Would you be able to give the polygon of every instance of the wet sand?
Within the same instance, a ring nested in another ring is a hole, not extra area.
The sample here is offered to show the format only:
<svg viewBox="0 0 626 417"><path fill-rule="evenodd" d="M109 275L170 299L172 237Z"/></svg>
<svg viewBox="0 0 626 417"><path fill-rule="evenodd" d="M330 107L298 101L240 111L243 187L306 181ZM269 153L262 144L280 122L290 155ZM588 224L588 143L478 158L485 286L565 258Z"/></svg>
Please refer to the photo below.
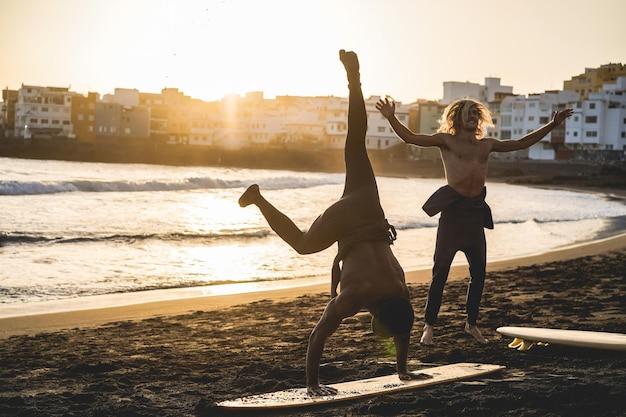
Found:
<svg viewBox="0 0 626 417"><path fill-rule="evenodd" d="M303 385L308 336L329 299L328 284L233 296L206 297L0 320L0 353L3 363L0 373L0 416L210 416L228 414L214 406L220 400ZM412 337L409 368L416 371L425 367L458 362L476 362L506 365L506 370L485 377L338 405L264 415L337 416L393 415L398 416L622 416L626 414L626 353L549 345L522 352L506 347L510 340L494 331L499 326L532 326L626 333L626 235L530 258L490 263L479 323L490 344L480 345L463 332L467 267L456 268L448 283L433 346L419 345L429 271L407 273L417 318ZM326 384L395 373L394 354L389 342L375 338L370 330L368 313L347 319L326 344L320 381Z"/></svg>

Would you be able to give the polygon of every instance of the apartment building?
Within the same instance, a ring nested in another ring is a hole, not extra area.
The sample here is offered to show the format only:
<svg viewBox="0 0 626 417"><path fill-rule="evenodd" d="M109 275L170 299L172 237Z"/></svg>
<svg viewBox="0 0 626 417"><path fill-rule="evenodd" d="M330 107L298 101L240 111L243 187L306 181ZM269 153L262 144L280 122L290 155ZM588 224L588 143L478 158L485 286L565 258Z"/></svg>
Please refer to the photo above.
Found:
<svg viewBox="0 0 626 417"><path fill-rule="evenodd" d="M71 105L71 122L72 130L68 137L75 138L81 142L95 142L97 137L96 118L96 106L98 105L99 97L99 93L91 92L86 95L87 96L77 95L73 97Z"/></svg>
<svg viewBox="0 0 626 417"><path fill-rule="evenodd" d="M15 113L16 105L18 98L18 90L10 90L7 88L2 91L2 99L3 101L1 111L1 115L2 119L1 124L4 137L10 137L14 135L15 123Z"/></svg>
<svg viewBox="0 0 626 417"><path fill-rule="evenodd" d="M26 139L34 137L68 136L71 132L71 98L77 94L69 91L69 87L46 87L27 85L22 85L17 94L17 101L15 105L15 120L14 135Z"/></svg>
<svg viewBox="0 0 626 417"><path fill-rule="evenodd" d="M591 92L586 100L576 101L573 105L574 113L566 125L565 144L570 152L567 156L574 159L598 159L602 160L622 158L626 155L626 77L618 77L614 83L603 85L601 91Z"/></svg>
<svg viewBox="0 0 626 417"><path fill-rule="evenodd" d="M368 120L368 131L366 137L366 145L367 149L385 150L404 143L401 139L399 139L389 124L388 120L376 109L375 104L382 98L379 96L371 96L365 100ZM415 106L409 105L405 105L401 102L396 102L396 116L400 122L406 125L410 125L409 117L410 109Z"/></svg>
<svg viewBox="0 0 626 417"><path fill-rule="evenodd" d="M513 86L502 86L500 78L494 77L486 77L484 86L477 83L448 81L443 83L443 98L439 104L447 105L457 99L464 98L472 98L484 103L492 102L496 100L496 96L501 93L512 94L513 90Z"/></svg>
<svg viewBox="0 0 626 417"><path fill-rule="evenodd" d="M573 92L554 91L540 94L533 94L527 97L522 95L505 97L500 105L499 136L500 140L518 139L550 122L553 111L565 108L578 100L578 95ZM527 149L501 155L507 158L527 158L541 160L552 160L556 158L557 150L564 142L565 131L563 125L551 132L539 142Z"/></svg>
<svg viewBox="0 0 626 417"><path fill-rule="evenodd" d="M583 74L576 75L569 80L564 81L562 90L575 92L579 94L580 100L585 100L589 98L590 94L602 91L604 84L615 84L618 77L626 77L626 65L619 63L611 63L595 68L586 68Z"/></svg>
<svg viewBox="0 0 626 417"><path fill-rule="evenodd" d="M222 144L219 141L219 136L221 121L219 114L219 103L215 102L207 102L199 101L192 107L190 117L190 145L209 146L218 146Z"/></svg>

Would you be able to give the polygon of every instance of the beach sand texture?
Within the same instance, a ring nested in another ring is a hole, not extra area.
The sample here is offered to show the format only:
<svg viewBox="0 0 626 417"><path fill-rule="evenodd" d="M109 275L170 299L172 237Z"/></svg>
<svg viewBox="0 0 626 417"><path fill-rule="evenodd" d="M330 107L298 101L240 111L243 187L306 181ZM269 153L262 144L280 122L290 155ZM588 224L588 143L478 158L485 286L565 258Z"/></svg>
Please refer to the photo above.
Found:
<svg viewBox="0 0 626 417"><path fill-rule="evenodd" d="M278 291L180 300L106 309L0 319L0 353L3 363L0 373L0 416L211 416L224 414L213 405L219 400L304 385L307 338L329 299L327 284ZM625 416L626 360L624 353L557 346L537 347L523 353L507 347L509 341L494 330L502 325L548 327L626 333L626 235L538 256L490 264L479 323L490 343L482 347L463 332L467 268L456 268L448 282L433 347L419 345L429 271L408 272L416 318L409 357L411 370L447 363L472 362L506 365L506 370L483 378L431 387L425 390L384 396L345 404L299 411L299 416L378 415L411 416L579 416ZM368 314L360 314L345 321L327 343L321 370L321 383L334 383L395 373L394 353L390 343L372 336Z"/></svg>

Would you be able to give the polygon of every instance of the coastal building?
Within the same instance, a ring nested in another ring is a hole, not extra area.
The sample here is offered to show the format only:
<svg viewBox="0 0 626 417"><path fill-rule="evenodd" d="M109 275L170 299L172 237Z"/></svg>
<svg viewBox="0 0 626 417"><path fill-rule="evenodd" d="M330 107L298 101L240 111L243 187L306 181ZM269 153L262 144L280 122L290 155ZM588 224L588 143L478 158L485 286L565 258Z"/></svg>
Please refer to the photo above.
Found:
<svg viewBox="0 0 626 417"><path fill-rule="evenodd" d="M95 142L97 137L96 120L96 106L98 105L99 97L99 93L91 92L86 95L87 96L77 95L73 97L71 105L71 132L69 137L74 138L80 142Z"/></svg>
<svg viewBox="0 0 626 417"><path fill-rule="evenodd" d="M220 126L221 120L219 116L219 103L215 102L208 102L198 101L191 109L190 120L190 145L209 146L216 146L220 145L219 140Z"/></svg>
<svg viewBox="0 0 626 417"><path fill-rule="evenodd" d="M457 99L464 98L472 98L484 103L496 101L496 96L501 93L512 94L513 90L513 86L502 86L500 78L494 77L486 77L484 85L476 83L465 82L449 81L443 83L443 98L439 103L447 105Z"/></svg>
<svg viewBox="0 0 626 417"><path fill-rule="evenodd" d="M611 84L616 83L618 77L626 77L626 65L619 63L610 63L596 68L586 68L583 74L576 75L569 80L564 81L563 86L563 90L568 91L573 91L579 94L580 99L584 100L588 99L591 93L600 92L605 84Z"/></svg>
<svg viewBox="0 0 626 417"><path fill-rule="evenodd" d="M368 119L368 131L366 137L366 145L368 149L385 150L404 143L401 139L399 139L389 124L388 120L376 109L375 105L381 98L381 96L372 96L365 100ZM409 116L410 109L414 106L408 105L404 105L402 102L396 101L396 116L404 125L410 125ZM347 121L347 105L346 107L346 123Z"/></svg>
<svg viewBox="0 0 626 417"><path fill-rule="evenodd" d="M71 106L71 132L69 136L80 142L108 142L126 139L149 138L149 108L138 106L138 90L116 88L114 94L107 94L100 101L98 93L90 92L86 96L78 95L73 96Z"/></svg>
<svg viewBox="0 0 626 417"><path fill-rule="evenodd" d="M78 93L70 92L68 87L45 87L29 85L22 85L17 94L17 100L15 108L15 121L14 136L28 140L32 137L41 137L68 136L71 132L71 99Z"/></svg>
<svg viewBox="0 0 626 417"><path fill-rule="evenodd" d="M574 113L566 125L565 144L569 152L566 159L580 159L602 161L622 159L626 156L626 77L618 77L614 83L604 84L600 92L591 92L586 100L578 101L573 104Z"/></svg>
<svg viewBox="0 0 626 417"><path fill-rule="evenodd" d="M340 97L328 96L330 97L319 98L317 106L318 107L320 120L322 120L324 125L324 142L322 146L327 149L343 149L345 142L347 131L347 120L348 98Z"/></svg>
<svg viewBox="0 0 626 417"><path fill-rule="evenodd" d="M499 140L518 139L548 123L551 119L553 112L565 108L578 100L577 92L552 91L539 94L532 94L527 97L522 95L505 97L500 104L499 115ZM540 141L529 148L521 151L511 152L499 155L504 158L546 160L553 160L562 155L561 150L565 140L565 129L562 124L559 128L553 130Z"/></svg>
<svg viewBox="0 0 626 417"><path fill-rule="evenodd" d="M112 140L117 141L127 139L149 138L150 113L148 108L139 106L126 106L122 104L109 102L103 102L96 105L96 133L98 140L103 141Z"/></svg>
<svg viewBox="0 0 626 417"><path fill-rule="evenodd" d="M14 136L15 122L15 111L18 98L18 91L5 88L2 92L2 99L3 101L1 109L1 118L2 116L1 125L2 127L1 132L3 133L2 137L10 137Z"/></svg>

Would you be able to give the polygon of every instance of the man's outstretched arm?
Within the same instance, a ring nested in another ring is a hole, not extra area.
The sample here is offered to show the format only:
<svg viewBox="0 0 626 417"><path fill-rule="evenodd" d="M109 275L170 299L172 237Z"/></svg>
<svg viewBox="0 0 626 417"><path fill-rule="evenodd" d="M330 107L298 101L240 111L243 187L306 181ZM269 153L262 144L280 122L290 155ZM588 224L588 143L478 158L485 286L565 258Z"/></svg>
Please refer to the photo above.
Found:
<svg viewBox="0 0 626 417"><path fill-rule="evenodd" d="M393 130L400 139L406 143L426 147L439 146L443 145L440 135L436 134L432 135L421 134L417 134L413 132L400 122L395 115L395 102L386 98L380 100L376 103L376 107L380 112L388 121Z"/></svg>
<svg viewBox="0 0 626 417"><path fill-rule="evenodd" d="M525 149L540 141L543 138L551 131L562 123L564 120L572 115L573 111L572 109L566 109L560 111L554 112L552 119L549 123L517 140L510 140L500 141L494 140L494 144L491 150L493 152L507 152Z"/></svg>

